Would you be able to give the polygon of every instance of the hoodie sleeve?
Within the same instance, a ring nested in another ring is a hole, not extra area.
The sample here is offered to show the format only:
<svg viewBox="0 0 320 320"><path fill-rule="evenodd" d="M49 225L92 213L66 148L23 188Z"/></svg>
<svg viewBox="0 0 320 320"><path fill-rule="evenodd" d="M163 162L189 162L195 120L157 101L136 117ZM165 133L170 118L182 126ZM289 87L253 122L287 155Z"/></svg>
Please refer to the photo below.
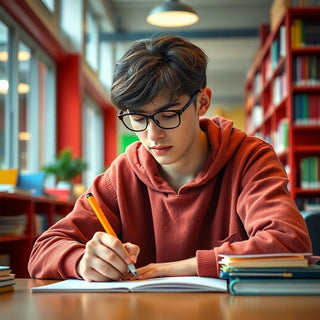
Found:
<svg viewBox="0 0 320 320"><path fill-rule="evenodd" d="M70 213L39 236L35 243L30 256L28 267L30 276L35 278L50 279L57 279L80 278L76 270L78 262L84 253L85 245L93 236L95 232L104 230L90 206L84 193L76 202L74 208ZM113 212L116 212L116 204L113 193L107 186L105 174L100 174L94 181L88 191L93 193L105 213L108 213L108 219L115 228L116 232L119 232L120 226L119 217ZM112 212L110 206L115 205Z"/></svg>
<svg viewBox="0 0 320 320"><path fill-rule="evenodd" d="M286 173L279 159L270 145L256 138L248 137L241 146L235 156L227 166L226 172L232 176L233 180L228 192L232 194L231 200L234 204L234 212L229 212L239 217L230 226L228 239L218 246L211 250L201 250L197 251L198 272L199 276L219 276L219 254L243 254L287 252L313 252L306 224L287 188L288 180ZM237 231L244 229L244 234Z"/></svg>

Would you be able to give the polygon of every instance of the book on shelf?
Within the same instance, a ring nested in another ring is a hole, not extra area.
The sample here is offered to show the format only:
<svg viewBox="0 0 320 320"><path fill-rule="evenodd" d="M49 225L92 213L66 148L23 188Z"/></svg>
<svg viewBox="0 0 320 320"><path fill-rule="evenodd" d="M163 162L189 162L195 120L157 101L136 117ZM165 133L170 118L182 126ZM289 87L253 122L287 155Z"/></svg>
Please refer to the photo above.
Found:
<svg viewBox="0 0 320 320"><path fill-rule="evenodd" d="M271 253L269 254L257 254L235 255L218 255L221 259L219 263L222 265L230 267L308 267L308 261L307 256L311 256L311 253Z"/></svg>
<svg viewBox="0 0 320 320"><path fill-rule="evenodd" d="M320 187L320 168L319 170L320 162L320 158L316 156L309 156L311 157L306 157L301 159L300 162L300 185L302 189L319 189Z"/></svg>
<svg viewBox="0 0 320 320"><path fill-rule="evenodd" d="M27 226L28 220L28 218L26 214L18 214L20 215L0 216L0 236L20 236L24 234Z"/></svg>
<svg viewBox="0 0 320 320"><path fill-rule="evenodd" d="M288 92L287 91L287 75L288 74L284 73L276 77L275 78L273 84L273 92L272 101L274 106L276 106L280 104L281 102L286 96Z"/></svg>
<svg viewBox="0 0 320 320"><path fill-rule="evenodd" d="M15 275L11 273L11 270L9 266L0 266L0 293L3 293L11 291L14 289L15 281Z"/></svg>
<svg viewBox="0 0 320 320"><path fill-rule="evenodd" d="M275 37L271 45L271 62L272 70L274 70L277 68L280 58L285 57L286 55L286 28L283 24L280 28L278 37Z"/></svg>
<svg viewBox="0 0 320 320"><path fill-rule="evenodd" d="M320 20L310 20L294 19L291 26L291 48L298 48L310 46L320 46Z"/></svg>
<svg viewBox="0 0 320 320"><path fill-rule="evenodd" d="M35 293L40 292L227 292L228 288L227 285L227 281L223 279L192 276L187 277L165 277L143 280L108 282L88 282L83 280L71 279L66 280L43 286L31 288L31 292Z"/></svg>
<svg viewBox="0 0 320 320"><path fill-rule="evenodd" d="M315 126L320 125L320 94L308 94L305 93L301 94L297 94L293 95L293 123L296 125L304 125Z"/></svg>
<svg viewBox="0 0 320 320"><path fill-rule="evenodd" d="M288 118L284 118L280 120L278 124L277 129L274 136L274 147L276 152L279 153L283 152L287 150L289 146L288 135L289 137L289 120Z"/></svg>
<svg viewBox="0 0 320 320"><path fill-rule="evenodd" d="M320 82L319 74L320 62L320 56L315 55L311 54L309 55L302 55L294 57L292 67L292 72L293 84L297 86L311 86L309 87L319 86Z"/></svg>

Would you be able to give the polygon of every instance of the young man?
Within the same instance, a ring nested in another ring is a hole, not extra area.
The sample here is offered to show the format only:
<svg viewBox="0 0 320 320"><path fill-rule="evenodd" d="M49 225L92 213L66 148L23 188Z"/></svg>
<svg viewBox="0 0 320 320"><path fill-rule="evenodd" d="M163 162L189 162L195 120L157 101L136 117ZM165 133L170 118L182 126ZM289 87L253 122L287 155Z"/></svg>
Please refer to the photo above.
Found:
<svg viewBox="0 0 320 320"><path fill-rule="evenodd" d="M126 151L115 160L107 171L97 177L87 191L94 195L120 240L104 232L84 194L78 199L72 212L41 235L35 244L29 263L30 276L41 278L82 278L89 281L117 280L130 277L127 266L134 262L140 279L162 276L194 275L215 277L219 275L218 254L270 253L279 252L310 252L312 248L305 223L287 189L288 180L284 169L270 145L234 128L231 121L217 117L212 120L203 117L210 106L211 91L206 85L206 72L207 58L201 49L186 40L177 37L165 36L160 38L135 42L116 65L111 93L112 102L120 110L119 118L129 130L135 131L140 141L129 146Z"/></svg>

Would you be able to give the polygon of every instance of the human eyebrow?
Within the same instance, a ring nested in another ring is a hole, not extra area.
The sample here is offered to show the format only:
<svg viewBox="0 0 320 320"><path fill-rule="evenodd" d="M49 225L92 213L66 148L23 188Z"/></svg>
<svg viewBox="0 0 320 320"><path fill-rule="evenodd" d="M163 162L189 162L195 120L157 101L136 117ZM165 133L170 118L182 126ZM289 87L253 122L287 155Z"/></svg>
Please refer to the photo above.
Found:
<svg viewBox="0 0 320 320"><path fill-rule="evenodd" d="M172 107L178 106L182 103L178 102L170 102L166 104L167 105L162 106L155 110L155 112L165 111L166 110ZM143 110L139 109L140 110L134 109L133 109L128 113L131 113L143 114L148 113Z"/></svg>

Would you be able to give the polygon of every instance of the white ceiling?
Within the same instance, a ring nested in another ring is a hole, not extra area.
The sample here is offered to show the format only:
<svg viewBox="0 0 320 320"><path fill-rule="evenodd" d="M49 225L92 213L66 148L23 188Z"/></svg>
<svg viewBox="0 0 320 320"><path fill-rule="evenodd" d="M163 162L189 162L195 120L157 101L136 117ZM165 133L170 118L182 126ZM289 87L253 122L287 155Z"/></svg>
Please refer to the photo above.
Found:
<svg viewBox="0 0 320 320"><path fill-rule="evenodd" d="M213 92L212 105L222 107L229 111L235 106L244 106L244 84L248 70L259 46L259 25L270 22L270 7L273 0L180 0L180 2L192 6L199 16L199 22L188 27L170 29L151 26L145 20L148 13L154 6L164 3L166 0L103 0L105 11L113 21L113 26L106 25L102 38L109 41L115 41L120 44L122 48L126 48L133 40L161 32L177 34L188 38L201 47L209 55L208 76L208 84Z"/></svg>

